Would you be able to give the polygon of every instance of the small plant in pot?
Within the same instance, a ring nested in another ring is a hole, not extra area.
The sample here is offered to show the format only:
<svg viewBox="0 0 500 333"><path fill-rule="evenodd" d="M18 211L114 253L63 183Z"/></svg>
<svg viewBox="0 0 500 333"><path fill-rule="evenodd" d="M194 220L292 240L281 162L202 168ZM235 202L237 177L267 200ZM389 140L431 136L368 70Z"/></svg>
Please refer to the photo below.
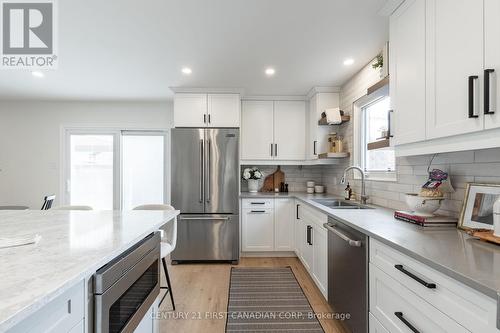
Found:
<svg viewBox="0 0 500 333"><path fill-rule="evenodd" d="M248 182L248 190L253 193L258 192L258 180L262 178L263 176L262 172L258 169L258 168L254 167L252 168L248 168L244 169L243 173L242 178Z"/></svg>

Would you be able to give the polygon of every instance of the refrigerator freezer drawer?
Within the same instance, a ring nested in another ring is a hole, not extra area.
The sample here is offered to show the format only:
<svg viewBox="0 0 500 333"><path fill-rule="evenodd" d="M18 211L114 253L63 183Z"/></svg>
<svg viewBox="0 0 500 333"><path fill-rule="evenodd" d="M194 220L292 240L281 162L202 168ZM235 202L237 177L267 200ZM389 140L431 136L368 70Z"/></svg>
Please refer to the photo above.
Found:
<svg viewBox="0 0 500 333"><path fill-rule="evenodd" d="M199 215L181 214L178 218L178 232L177 245L171 256L172 262L191 261L237 261L239 258L239 215L233 215L205 214Z"/></svg>

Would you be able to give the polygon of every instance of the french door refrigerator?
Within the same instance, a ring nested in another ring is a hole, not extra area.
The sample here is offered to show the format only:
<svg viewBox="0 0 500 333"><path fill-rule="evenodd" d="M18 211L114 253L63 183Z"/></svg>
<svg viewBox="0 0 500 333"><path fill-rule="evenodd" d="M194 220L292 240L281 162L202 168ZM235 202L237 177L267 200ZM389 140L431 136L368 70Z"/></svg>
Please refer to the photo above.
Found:
<svg viewBox="0 0 500 333"><path fill-rule="evenodd" d="M185 261L229 261L236 263L239 259L239 206L238 202L239 184L239 129L174 128L171 133L171 197L172 205L182 213L178 216L177 245L171 256L172 263L176 264Z"/></svg>

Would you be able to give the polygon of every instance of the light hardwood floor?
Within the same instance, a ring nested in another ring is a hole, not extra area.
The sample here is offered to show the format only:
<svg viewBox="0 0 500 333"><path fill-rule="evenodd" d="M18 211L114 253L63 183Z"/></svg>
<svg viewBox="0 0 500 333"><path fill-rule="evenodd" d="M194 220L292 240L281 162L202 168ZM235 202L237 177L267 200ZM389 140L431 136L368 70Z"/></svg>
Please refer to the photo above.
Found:
<svg viewBox="0 0 500 333"><path fill-rule="evenodd" d="M217 318L218 313L226 313L229 287L231 264L181 264L168 267L171 279L176 305L176 311L172 313L170 300L168 296L164 299L158 318L161 333L195 333L199 332L208 333L225 333L225 318ZM240 263L237 267L291 267L311 305L316 313L331 313L332 311L330 307L319 291L301 263L297 258L241 258ZM348 333L339 322L331 319L319 319L326 333Z"/></svg>

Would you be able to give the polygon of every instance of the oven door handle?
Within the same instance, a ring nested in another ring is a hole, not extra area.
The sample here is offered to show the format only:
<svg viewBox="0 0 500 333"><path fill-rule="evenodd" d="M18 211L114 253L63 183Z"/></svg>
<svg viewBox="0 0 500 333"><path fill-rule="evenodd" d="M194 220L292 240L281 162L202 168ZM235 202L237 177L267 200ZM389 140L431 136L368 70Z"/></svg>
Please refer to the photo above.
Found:
<svg viewBox="0 0 500 333"><path fill-rule="evenodd" d="M358 240L353 240L347 236L331 226L325 223L323 226L328 230L332 232L338 236L345 241L348 242L349 246L356 247L360 247L362 246L362 242Z"/></svg>
<svg viewBox="0 0 500 333"><path fill-rule="evenodd" d="M157 246L107 290L100 294L95 294L95 326L96 332L108 333L109 327L109 311L112 305L135 283L156 260L159 267L160 253L160 247ZM160 293L159 275L157 282L140 306L129 319L121 332L133 332L146 314Z"/></svg>

